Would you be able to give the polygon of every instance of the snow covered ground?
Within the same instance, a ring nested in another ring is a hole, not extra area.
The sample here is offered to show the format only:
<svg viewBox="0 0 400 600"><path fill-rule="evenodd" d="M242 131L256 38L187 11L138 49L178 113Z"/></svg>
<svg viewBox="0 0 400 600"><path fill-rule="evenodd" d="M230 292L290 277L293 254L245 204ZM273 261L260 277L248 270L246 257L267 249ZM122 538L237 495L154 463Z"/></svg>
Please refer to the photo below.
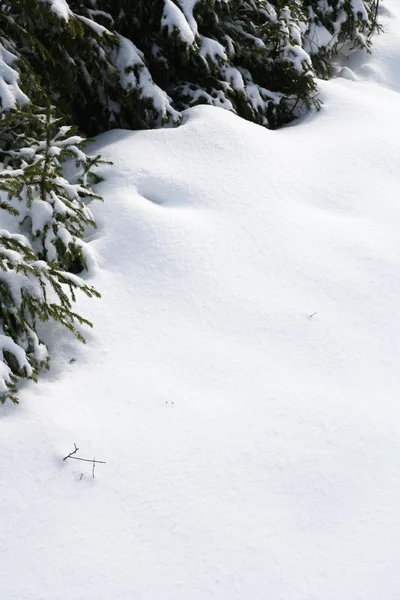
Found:
<svg viewBox="0 0 400 600"><path fill-rule="evenodd" d="M270 132L217 108L199 107L189 111L180 129L143 132L114 131L103 135L96 144L115 166L102 168L107 180L99 186L106 202L94 208L100 226L92 241L99 267L91 280L102 293L102 300L79 300L79 311L95 323L85 347L54 330L52 370L36 384L27 385L20 393L21 405L1 407L0 599L15 600L398 600L400 591L400 9L397 0L386 1L384 34L375 39L374 55L358 54L347 61L341 77L321 84L323 110L286 129ZM62 459L77 442L82 456L106 461L92 479L91 464Z"/></svg>

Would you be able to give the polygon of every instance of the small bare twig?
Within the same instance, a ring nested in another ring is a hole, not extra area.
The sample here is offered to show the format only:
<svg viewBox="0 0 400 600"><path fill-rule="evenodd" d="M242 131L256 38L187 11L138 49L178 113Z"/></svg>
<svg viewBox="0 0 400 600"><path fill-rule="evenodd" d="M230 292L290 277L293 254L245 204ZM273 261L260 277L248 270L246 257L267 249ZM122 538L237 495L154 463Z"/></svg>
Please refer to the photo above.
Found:
<svg viewBox="0 0 400 600"><path fill-rule="evenodd" d="M105 461L101 461L97 460L80 458L80 457L79 457L70 456L65 458L69 458L82 461L91 463L95 462L97 464L106 464L106 462Z"/></svg>
<svg viewBox="0 0 400 600"><path fill-rule="evenodd" d="M78 453L79 449L74 442L74 446L75 448L73 452L72 452L68 455L63 458L63 462L64 461L69 458L73 458L73 456L77 451Z"/></svg>
<svg viewBox="0 0 400 600"><path fill-rule="evenodd" d="M315 311L314 313L311 314L310 313L309 318L311 318L317 314Z"/></svg>
<svg viewBox="0 0 400 600"><path fill-rule="evenodd" d="M70 459L78 460L80 461L92 463L92 476L94 479L95 475L95 465L98 464L106 464L106 462L104 461L96 460L95 457L92 459L87 459L75 456L74 456L79 450L79 449L74 442L74 451L73 451L69 454L63 458L63 461ZM81 480L83 476L83 474L82 473L80 479Z"/></svg>

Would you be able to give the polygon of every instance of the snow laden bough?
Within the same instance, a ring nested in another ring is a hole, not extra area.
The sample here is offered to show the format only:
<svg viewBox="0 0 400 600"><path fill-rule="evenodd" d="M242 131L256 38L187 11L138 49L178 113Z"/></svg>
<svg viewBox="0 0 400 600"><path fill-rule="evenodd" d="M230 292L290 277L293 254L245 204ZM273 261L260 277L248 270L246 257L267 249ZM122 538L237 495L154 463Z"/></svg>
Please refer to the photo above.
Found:
<svg viewBox="0 0 400 600"><path fill-rule="evenodd" d="M61 125L62 120L54 117L50 106L45 112L29 107L23 111L12 111L5 116L2 122L1 138L6 141L9 148L0 153L3 159L3 169L0 175L0 188L7 192L10 198L17 198L23 206L21 225L28 231L38 257L49 262L55 262L67 271L78 273L87 268L92 258L87 246L81 239L88 226L95 226L94 218L87 204L90 199L102 199L91 189L91 182L99 182L93 170L101 161L100 156L90 157L80 148L86 143L84 138L71 133L71 127ZM69 160L74 160L76 169L73 178L65 179L63 171L63 164Z"/></svg>
<svg viewBox="0 0 400 600"><path fill-rule="evenodd" d="M21 89L32 100L43 93L89 135L115 127L139 129L179 124L183 110L202 103L223 107L266 127L277 127L293 119L308 107L318 106L316 77L328 77L331 73L331 57L342 47L369 47L371 34L376 24L376 0L136 0L24 0L20 2L3 3L3 13L0 17L0 42L19 58L13 67L21 70ZM35 78L32 73L40 77L41 90L35 89Z"/></svg>
<svg viewBox="0 0 400 600"><path fill-rule="evenodd" d="M0 229L0 402L10 399L16 402L17 383L20 378L36 379L40 370L49 365L49 354L45 343L38 337L38 322L57 322L73 333L79 340L85 341L79 326L91 326L90 322L73 311L76 291L81 291L89 297L99 296L98 292L79 277L78 272L90 269L94 261L87 245L82 238L88 225L96 226L87 203L100 197L92 191L93 169L100 161L100 156L89 157L80 149L86 140L71 133L70 127L60 126L59 121L53 117L51 107L44 111L38 111L29 106L22 110L12 110L5 114L0 122L0 207L4 216L7 212L9 228L21 229L20 234ZM63 173L63 164L72 158L75 162L75 175L67 179Z"/></svg>
<svg viewBox="0 0 400 600"><path fill-rule="evenodd" d="M143 113L144 126L152 127L161 123L176 123L176 114L196 104L210 104L230 110L249 120L268 127L274 128L290 121L311 106L318 106L316 76L330 75L331 57L342 44L369 47L369 36L374 26L374 0L319 0L313 1L285 0L151 0L131 2L126 0L116 3L111 0L94 0L89 10L85 11L85 3L69 4L84 12L87 17L118 33L119 40L128 39L131 52L121 43L115 53L122 80L128 72L131 76L122 85L130 93L136 93L139 98L146 97L151 110ZM157 105L155 92L161 90L166 94L163 105ZM154 89L152 100L149 92Z"/></svg>
<svg viewBox="0 0 400 600"><path fill-rule="evenodd" d="M71 310L76 290L80 290L89 296L99 296L98 292L75 275L68 273L45 262L38 260L26 237L0 230L0 402L4 403L8 398L17 403L17 382L21 377L36 380L40 370L49 365L49 355L46 346L39 338L36 330L38 321L46 322L51 320L61 323L82 341L85 339L77 328L77 324L91 326L90 322Z"/></svg>

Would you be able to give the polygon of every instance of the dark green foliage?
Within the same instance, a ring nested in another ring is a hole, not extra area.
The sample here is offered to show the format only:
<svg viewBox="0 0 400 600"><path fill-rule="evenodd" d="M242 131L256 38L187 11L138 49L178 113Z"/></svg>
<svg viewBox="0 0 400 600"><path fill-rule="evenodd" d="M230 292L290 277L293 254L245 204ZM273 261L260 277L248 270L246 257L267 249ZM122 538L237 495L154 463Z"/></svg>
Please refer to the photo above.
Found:
<svg viewBox="0 0 400 600"><path fill-rule="evenodd" d="M330 75L332 55L345 44L369 47L370 34L376 25L376 0L198 0L192 13L178 0L69 0L67 15L61 15L54 11L53 1L15 0L2 3L3 11L0 17L0 37L18 57L18 69L21 73L20 86L32 101L42 105L47 98L60 112L89 136L111 127L144 128L179 123L181 111L195 104L206 103L221 106L268 127L276 127L294 118L305 108L318 105L315 75L325 77Z"/></svg>
<svg viewBox="0 0 400 600"><path fill-rule="evenodd" d="M106 32L99 36L87 23L72 15L68 21L61 18L51 10L50 4L33 0L19 0L4 4L3 12L0 18L0 35L6 40L12 40L12 48L18 57L18 67L21 73L21 87L33 103L41 105L51 100L56 103L59 114L67 116L68 121L86 123L85 130L90 131L98 128L92 125L92 121L113 122L112 110L106 110L105 103L100 100L100 91L111 99L117 95L119 76L117 69L112 66L108 57L112 47L117 44L115 36Z"/></svg>

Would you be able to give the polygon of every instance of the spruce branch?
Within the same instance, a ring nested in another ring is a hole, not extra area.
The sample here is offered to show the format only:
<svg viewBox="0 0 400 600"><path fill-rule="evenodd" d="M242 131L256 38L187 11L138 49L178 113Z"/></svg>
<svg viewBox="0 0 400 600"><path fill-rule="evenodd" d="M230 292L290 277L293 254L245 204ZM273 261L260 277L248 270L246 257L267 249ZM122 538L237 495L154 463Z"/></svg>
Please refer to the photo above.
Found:
<svg viewBox="0 0 400 600"><path fill-rule="evenodd" d="M87 157L90 164L85 171L85 154L77 148L83 138L70 135L70 127L61 124L49 104L45 110L34 107L16 109L5 117L6 140L10 145L8 149L2 145L3 130L0 129L0 159L5 160L0 166L0 208L21 219L21 224L28 237L0 230L0 334L4 333L4 348L0 347L0 404L9 399L16 403L16 383L23 377L36 381L40 370L49 366L49 355L45 344L37 335L37 322L58 322L68 330L80 341L86 343L80 327L92 327L92 323L73 310L77 290L89 297L100 297L99 292L76 274L87 267L85 243L82 238L88 225L96 226L87 204L99 196L92 190L88 176L86 184L71 181L63 175L63 164L78 153L82 171L87 175L102 160L98 157ZM18 211L10 202L17 198L22 208ZM38 134L30 136L35 129ZM71 151L71 143L76 144Z"/></svg>

